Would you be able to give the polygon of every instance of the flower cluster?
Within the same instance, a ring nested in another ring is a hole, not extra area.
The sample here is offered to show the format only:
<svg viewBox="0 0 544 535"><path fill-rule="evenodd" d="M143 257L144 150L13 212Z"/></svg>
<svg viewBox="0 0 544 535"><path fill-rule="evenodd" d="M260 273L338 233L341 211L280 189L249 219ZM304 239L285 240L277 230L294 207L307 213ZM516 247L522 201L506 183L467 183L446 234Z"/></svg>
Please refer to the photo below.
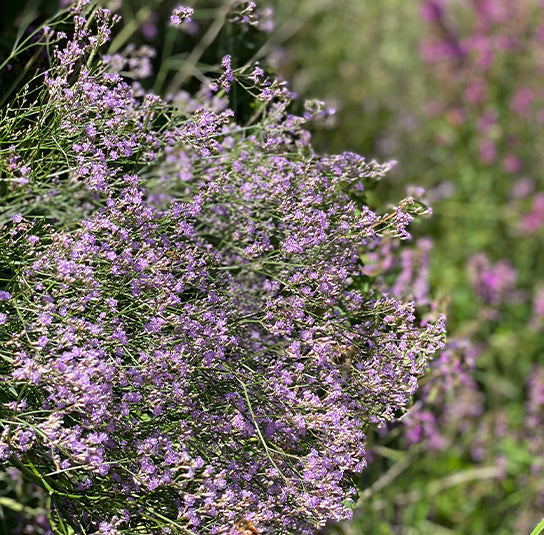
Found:
<svg viewBox="0 0 544 535"><path fill-rule="evenodd" d="M195 10L189 7L177 6L173 11L170 20L171 24L175 26L180 26L184 22L191 22L191 17Z"/></svg>
<svg viewBox="0 0 544 535"><path fill-rule="evenodd" d="M487 257L484 253L480 253L470 258L467 265L470 274L473 287L480 299L487 303L497 306L507 300L515 298L515 287L517 276L516 271L508 260L502 260L492 265Z"/></svg>
<svg viewBox="0 0 544 535"><path fill-rule="evenodd" d="M417 405L402 419L406 428L405 439L408 444L424 444L428 450L438 450L449 447L478 422L484 410L484 397L472 375L475 369L475 364L478 353L469 340L455 340L449 339L446 347L432 364L431 379L422 387Z"/></svg>
<svg viewBox="0 0 544 535"><path fill-rule="evenodd" d="M0 293L0 422L0 459L49 492L51 524L67 522L78 533L235 533L241 517L264 533L308 534L329 520L350 516L351 476L366 465L365 431L394 419L407 407L430 357L442 346L444 318L422 323L414 301L399 296L364 272L360 251L375 249L383 239L409 237L408 224L426 209L409 198L381 216L364 203L365 191L390 168L349 153L321 157L312 150L304 118L289 113L290 95L284 85L261 74L253 80L260 120L238 125L225 102L209 97L174 96L167 102L90 61L107 42L115 18L104 10L73 7L74 32L54 51L50 69L44 73L36 124L48 124L40 156L11 132L14 141L6 150L13 179L5 198L11 202L3 227L2 273L9 273ZM173 17L189 17L188 11L178 8ZM227 83L235 81L226 59ZM58 205L72 207L60 216Z"/></svg>

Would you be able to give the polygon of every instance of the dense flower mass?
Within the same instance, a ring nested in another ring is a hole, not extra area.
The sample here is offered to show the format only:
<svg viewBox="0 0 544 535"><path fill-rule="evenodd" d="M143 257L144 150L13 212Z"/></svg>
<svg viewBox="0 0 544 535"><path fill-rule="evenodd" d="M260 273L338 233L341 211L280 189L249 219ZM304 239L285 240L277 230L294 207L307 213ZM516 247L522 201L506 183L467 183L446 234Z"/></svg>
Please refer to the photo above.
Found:
<svg viewBox="0 0 544 535"><path fill-rule="evenodd" d="M2 271L11 275L0 293L1 420L0 457L50 494L52 527L61 519L79 533L152 533L235 534L242 518L258 527L259 533L308 533L328 520L348 517L353 490L349 476L366 466L365 431L394 419L406 408L430 357L442 344L444 320L421 322L416 303L389 289L384 277L367 274L360 259L363 250L375 250L386 237L408 238L408 224L425 209L410 197L389 213L378 215L364 203L365 190L389 168L350 153L328 156L314 154L302 118L289 113L290 94L282 83L268 79L261 71L243 79L257 95L259 122L238 125L223 98L208 91L195 98L180 93L167 101L130 84L111 68L111 55L100 69L88 62L107 41L114 18L107 10L73 11L74 35L61 37L49 70L43 74L42 104L36 120L49 122L41 157L16 136L17 123L10 123L13 142L5 149L12 178L6 198L12 202L2 227ZM225 92L236 79L230 57L222 61L228 76L222 83ZM57 209L68 195L72 207L67 215ZM180 19L192 14L180 7L173 14Z"/></svg>

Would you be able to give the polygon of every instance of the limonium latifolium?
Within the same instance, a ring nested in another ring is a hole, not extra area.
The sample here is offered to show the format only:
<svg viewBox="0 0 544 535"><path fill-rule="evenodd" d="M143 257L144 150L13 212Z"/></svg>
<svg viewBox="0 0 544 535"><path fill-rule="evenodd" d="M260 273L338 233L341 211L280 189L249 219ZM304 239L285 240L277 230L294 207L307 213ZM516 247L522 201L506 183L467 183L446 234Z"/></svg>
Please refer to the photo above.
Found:
<svg viewBox="0 0 544 535"><path fill-rule="evenodd" d="M330 519L349 518L355 491L349 477L366 466L365 432L399 416L407 407L430 357L442 346L444 319L422 322L417 303L388 290L386 273L367 275L360 257L386 239L409 237L408 224L427 209L410 197L380 215L365 204L365 192L390 168L351 153L322 157L313 151L305 124L320 109L309 105L303 117L289 112L293 96L282 82L270 78L257 66L235 67L234 58L222 58L223 75L197 95L179 93L161 99L113 72L107 45L114 16L106 10L82 2L70 8L71 31L64 34L53 25L43 33L51 64L23 88L4 110L1 155L7 175L3 188L0 314L0 459L46 493L44 505L53 533L138 533L237 534L241 517L262 533L309 534ZM254 96L254 116L239 124L225 97L235 83ZM184 23L194 12L178 5L170 23Z"/></svg>

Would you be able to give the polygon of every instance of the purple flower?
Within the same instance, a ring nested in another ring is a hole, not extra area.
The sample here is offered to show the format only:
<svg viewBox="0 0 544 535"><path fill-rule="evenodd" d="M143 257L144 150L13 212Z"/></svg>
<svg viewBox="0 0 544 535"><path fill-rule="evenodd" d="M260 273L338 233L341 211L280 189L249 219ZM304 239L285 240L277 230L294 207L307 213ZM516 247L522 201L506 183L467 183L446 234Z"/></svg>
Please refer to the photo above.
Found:
<svg viewBox="0 0 544 535"><path fill-rule="evenodd" d="M508 260L501 260L494 264L491 263L484 253L480 253L471 257L467 263L467 267L472 280L472 284L479 297L488 303L495 305L500 305L505 299L514 297L514 290L517 277L517 272Z"/></svg>
<svg viewBox="0 0 544 535"><path fill-rule="evenodd" d="M224 88L226 92L229 92L231 83L235 80L233 72L231 65L231 55L227 55L223 57L221 64L224 70L224 72L221 76L219 80L219 84Z"/></svg>
<svg viewBox="0 0 544 535"><path fill-rule="evenodd" d="M179 5L173 10L170 20L170 23L175 26L180 26L184 22L190 22L194 11L192 8Z"/></svg>

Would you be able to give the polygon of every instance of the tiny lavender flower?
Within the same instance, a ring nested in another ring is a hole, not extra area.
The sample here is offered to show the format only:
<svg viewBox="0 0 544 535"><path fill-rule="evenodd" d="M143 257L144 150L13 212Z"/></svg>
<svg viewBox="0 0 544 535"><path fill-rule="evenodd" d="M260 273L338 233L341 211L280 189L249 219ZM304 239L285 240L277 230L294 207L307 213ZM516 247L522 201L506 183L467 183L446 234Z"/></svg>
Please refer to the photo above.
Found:
<svg viewBox="0 0 544 535"><path fill-rule="evenodd" d="M170 18L170 23L175 26L180 26L183 22L187 22L192 21L190 17L194 14L194 10L192 8L179 5L174 9Z"/></svg>

